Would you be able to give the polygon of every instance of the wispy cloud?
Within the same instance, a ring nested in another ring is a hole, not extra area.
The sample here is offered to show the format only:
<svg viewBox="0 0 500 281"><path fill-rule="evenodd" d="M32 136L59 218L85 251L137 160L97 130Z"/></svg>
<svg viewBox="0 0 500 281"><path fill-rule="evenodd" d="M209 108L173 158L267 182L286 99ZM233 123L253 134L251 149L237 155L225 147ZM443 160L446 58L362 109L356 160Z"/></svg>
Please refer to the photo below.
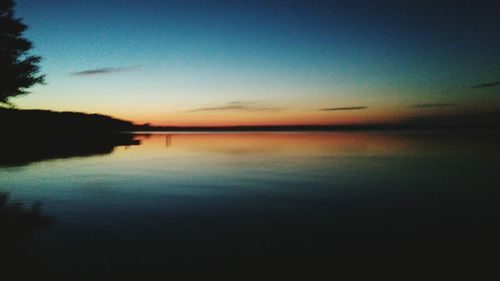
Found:
<svg viewBox="0 0 500 281"><path fill-rule="evenodd" d="M476 85L469 87L472 89L477 89L493 87L500 86L500 81L495 81L497 82L493 82L485 83Z"/></svg>
<svg viewBox="0 0 500 281"><path fill-rule="evenodd" d="M93 69L75 72L71 73L72 76L91 76L116 73L122 72L126 72L138 69L141 67L139 66L129 66L127 67L110 67Z"/></svg>
<svg viewBox="0 0 500 281"><path fill-rule="evenodd" d="M214 111L247 111L251 112L268 111L280 111L284 108L271 106L262 103L256 102L239 101L235 101L226 104L211 106L204 107L188 110L185 112L191 112Z"/></svg>
<svg viewBox="0 0 500 281"><path fill-rule="evenodd" d="M341 107L323 108L319 109L319 111L339 111L356 110L363 110L369 108L366 106L355 106L351 107Z"/></svg>
<svg viewBox="0 0 500 281"><path fill-rule="evenodd" d="M452 103L425 103L423 104L417 104L410 107L417 108L429 108L444 107L448 107L456 105Z"/></svg>

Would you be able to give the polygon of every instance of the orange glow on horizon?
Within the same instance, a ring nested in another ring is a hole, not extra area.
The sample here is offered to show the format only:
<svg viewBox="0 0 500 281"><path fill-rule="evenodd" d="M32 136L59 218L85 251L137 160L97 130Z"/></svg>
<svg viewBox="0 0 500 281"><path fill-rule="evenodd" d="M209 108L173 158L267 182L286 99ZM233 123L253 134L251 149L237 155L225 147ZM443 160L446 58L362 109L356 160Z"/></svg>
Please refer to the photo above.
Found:
<svg viewBox="0 0 500 281"><path fill-rule="evenodd" d="M203 127L245 126L276 126L299 125L352 125L375 124L386 124L401 121L405 116L397 112L383 110L377 111L360 112L351 111L347 112L280 112L276 113L272 112L249 114L250 113L202 114L176 113L158 116L158 114L144 114L130 115L126 114L122 115L118 115L120 119L130 120L137 124L143 124L148 123L153 126Z"/></svg>

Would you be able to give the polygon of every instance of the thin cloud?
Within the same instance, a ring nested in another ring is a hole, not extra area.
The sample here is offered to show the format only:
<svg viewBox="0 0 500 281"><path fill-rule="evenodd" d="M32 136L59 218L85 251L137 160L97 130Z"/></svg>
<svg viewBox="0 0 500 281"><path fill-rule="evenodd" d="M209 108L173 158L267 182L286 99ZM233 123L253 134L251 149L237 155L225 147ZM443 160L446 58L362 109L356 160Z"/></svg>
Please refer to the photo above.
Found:
<svg viewBox="0 0 500 281"><path fill-rule="evenodd" d="M340 107L326 108L322 108L318 110L320 111L340 111L357 110L363 110L369 108L366 106L355 106L353 107Z"/></svg>
<svg viewBox="0 0 500 281"><path fill-rule="evenodd" d="M431 108L444 107L448 107L456 105L452 103L425 103L423 104L418 104L411 106L414 108Z"/></svg>
<svg viewBox="0 0 500 281"><path fill-rule="evenodd" d="M130 66L128 67L110 67L93 69L82 71L74 72L70 74L73 76L91 76L109 74L122 72L126 72L140 68L139 66Z"/></svg>
<svg viewBox="0 0 500 281"><path fill-rule="evenodd" d="M250 112L273 111L280 111L284 109L277 107L269 106L261 103L253 102L236 101L232 102L226 104L208 107L204 107L192 109L185 112L193 112L214 111L246 111Z"/></svg>
<svg viewBox="0 0 500 281"><path fill-rule="evenodd" d="M472 89L479 89L493 87L500 86L500 81L495 81L497 82L493 82L481 84L476 85L469 87Z"/></svg>

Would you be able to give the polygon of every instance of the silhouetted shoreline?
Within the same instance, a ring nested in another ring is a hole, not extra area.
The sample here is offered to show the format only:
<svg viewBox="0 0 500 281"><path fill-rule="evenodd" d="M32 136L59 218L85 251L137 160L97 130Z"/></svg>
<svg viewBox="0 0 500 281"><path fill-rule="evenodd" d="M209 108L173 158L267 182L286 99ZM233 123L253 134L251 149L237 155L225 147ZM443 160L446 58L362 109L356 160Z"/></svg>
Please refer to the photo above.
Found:
<svg viewBox="0 0 500 281"><path fill-rule="evenodd" d="M133 134L124 132L134 129L134 125L130 122L117 119L102 115L67 112L56 112L40 110L24 110L0 109L0 126L2 133L0 140L0 166L20 166L43 160L109 154L118 146L139 145L139 141L135 139Z"/></svg>
<svg viewBox="0 0 500 281"><path fill-rule="evenodd" d="M26 131L33 132L56 133L64 132L65 134L70 133L76 134L95 133L108 133L128 131L136 127L132 122L118 119L109 116L97 114L89 114L77 112L57 112L45 110L21 110L0 108L0 127L3 132L13 132L22 134Z"/></svg>
<svg viewBox="0 0 500 281"><path fill-rule="evenodd" d="M2 156L0 159L0 166L18 166L44 160L109 154L118 146L140 145L140 141L136 140L133 134L116 133L114 134L101 134L97 135L93 134L66 135L62 134L46 136L34 135L11 135L5 136L0 139L0 153Z"/></svg>
<svg viewBox="0 0 500 281"><path fill-rule="evenodd" d="M193 126L189 127L181 126L135 126L136 131L195 131L220 131L224 132L239 131L261 131L265 132L282 131L400 131L423 130L467 131L488 130L498 131L500 128L500 112L496 112L443 116L437 116L419 117L407 120L399 123L385 124L364 124L342 125L278 125L234 126L209 126L205 127L199 126Z"/></svg>
<svg viewBox="0 0 500 281"><path fill-rule="evenodd" d="M111 134L119 132L135 132L176 131L180 132L197 131L221 131L225 132L238 131L353 131L385 131L424 130L438 130L459 131L470 130L474 131L481 130L500 130L500 111L444 116L431 116L415 117L398 123L384 124L321 125L252 125L230 126L153 126L149 124L138 125L130 121L118 119L105 115L74 112L58 112L43 110L21 110L0 108L0 127L2 132L33 135L36 131L45 134L62 134L85 135L90 133L95 134Z"/></svg>

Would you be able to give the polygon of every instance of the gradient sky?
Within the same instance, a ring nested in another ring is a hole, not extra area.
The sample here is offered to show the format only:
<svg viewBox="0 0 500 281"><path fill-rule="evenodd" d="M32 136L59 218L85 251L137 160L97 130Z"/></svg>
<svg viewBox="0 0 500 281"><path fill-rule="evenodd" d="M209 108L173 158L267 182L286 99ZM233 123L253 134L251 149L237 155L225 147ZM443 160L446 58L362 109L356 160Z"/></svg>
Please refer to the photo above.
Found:
<svg viewBox="0 0 500 281"><path fill-rule="evenodd" d="M157 125L239 125L262 124L338 124L392 122L413 116L499 110L500 103L500 1L367 1L192 1L18 0L15 14L31 27L25 34L35 45L33 53L43 56L42 69L47 75L47 85L34 87L32 94L11 100L20 108L34 108L107 114L139 123L148 122Z"/></svg>

